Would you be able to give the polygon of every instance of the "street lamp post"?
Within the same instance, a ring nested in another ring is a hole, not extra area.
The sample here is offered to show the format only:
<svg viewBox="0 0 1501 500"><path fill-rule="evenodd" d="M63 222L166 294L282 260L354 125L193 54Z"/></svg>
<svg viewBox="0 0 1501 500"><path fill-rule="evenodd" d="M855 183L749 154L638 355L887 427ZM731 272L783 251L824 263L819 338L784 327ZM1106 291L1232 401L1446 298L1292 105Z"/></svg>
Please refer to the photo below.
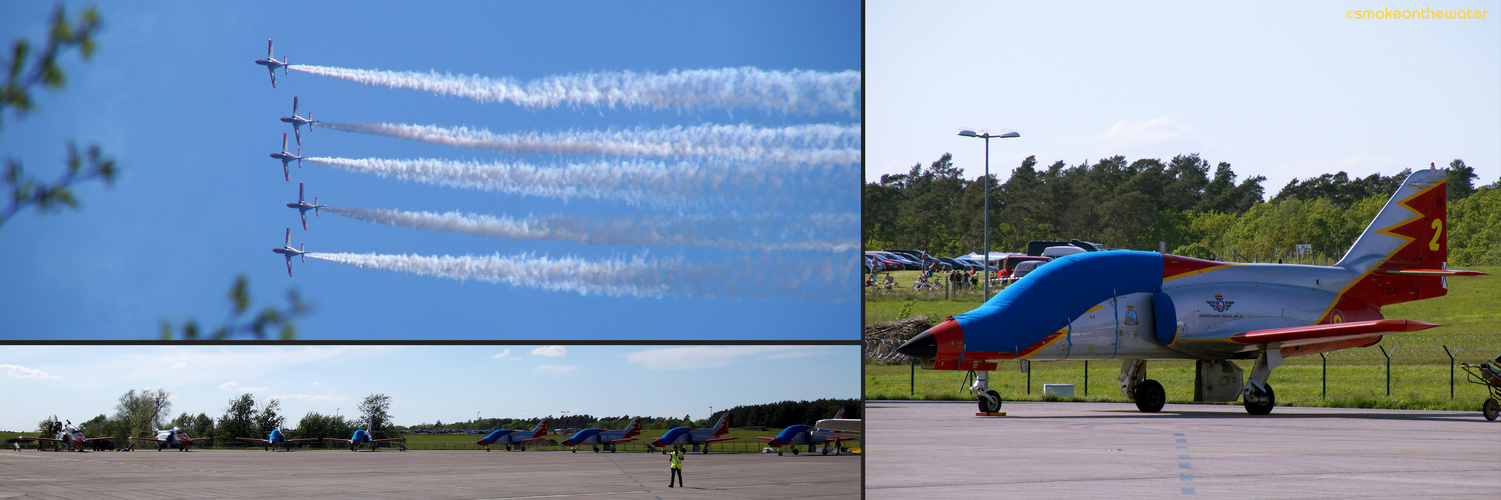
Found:
<svg viewBox="0 0 1501 500"><path fill-rule="evenodd" d="M990 298L990 273L989 258L990 248L988 242L989 227L988 218L988 158L988 139L993 138L1014 138L1019 137L1019 133L1013 131L997 135L992 135L988 133L978 134L971 130L963 130L958 135L968 137L975 137L985 139L985 173L983 178L984 186L983 242L984 264L984 297L982 302Z"/></svg>

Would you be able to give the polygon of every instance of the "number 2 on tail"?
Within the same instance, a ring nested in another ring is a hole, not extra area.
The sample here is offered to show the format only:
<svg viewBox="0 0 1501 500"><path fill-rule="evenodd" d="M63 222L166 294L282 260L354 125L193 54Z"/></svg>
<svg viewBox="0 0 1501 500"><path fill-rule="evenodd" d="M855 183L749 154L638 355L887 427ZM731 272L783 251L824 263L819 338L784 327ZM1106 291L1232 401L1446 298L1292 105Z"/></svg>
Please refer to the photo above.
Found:
<svg viewBox="0 0 1501 500"><path fill-rule="evenodd" d="M1430 251L1435 251L1439 250L1440 243L1440 239L1443 229L1443 219L1433 219L1431 226L1434 230L1434 235L1429 245Z"/></svg>

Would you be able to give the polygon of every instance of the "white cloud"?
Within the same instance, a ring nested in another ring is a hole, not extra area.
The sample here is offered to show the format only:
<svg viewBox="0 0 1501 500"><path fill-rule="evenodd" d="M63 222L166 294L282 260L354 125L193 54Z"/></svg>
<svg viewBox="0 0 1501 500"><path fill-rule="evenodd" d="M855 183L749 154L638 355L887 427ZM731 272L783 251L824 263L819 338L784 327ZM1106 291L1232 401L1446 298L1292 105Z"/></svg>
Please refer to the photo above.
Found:
<svg viewBox="0 0 1501 500"><path fill-rule="evenodd" d="M728 366L744 359L782 359L803 357L824 354L829 350L821 346L696 346L646 350L627 354L627 362L640 365L649 370L663 370L712 368Z"/></svg>
<svg viewBox="0 0 1501 500"><path fill-rule="evenodd" d="M272 396L268 399L279 399L285 402L340 402L348 400L344 395L320 395L298 394L280 395Z"/></svg>
<svg viewBox="0 0 1501 500"><path fill-rule="evenodd" d="M557 365L545 364L539 366L534 369L534 372L555 375L563 375L579 372L579 367L574 365Z"/></svg>
<svg viewBox="0 0 1501 500"><path fill-rule="evenodd" d="M269 388L263 387L242 387L235 381L229 381L219 386L220 389L241 392L251 392L264 391Z"/></svg>
<svg viewBox="0 0 1501 500"><path fill-rule="evenodd" d="M535 356L552 357L562 357L566 356L566 351L563 346L555 345L549 346L539 347L532 350L531 354Z"/></svg>
<svg viewBox="0 0 1501 500"><path fill-rule="evenodd" d="M511 361L519 360L521 356L517 355L513 356L509 348L508 348L492 356L492 359L501 359Z"/></svg>
<svg viewBox="0 0 1501 500"><path fill-rule="evenodd" d="M0 364L0 377L4 377L28 379L56 379L61 377L49 374L43 371L19 365L4 364Z"/></svg>

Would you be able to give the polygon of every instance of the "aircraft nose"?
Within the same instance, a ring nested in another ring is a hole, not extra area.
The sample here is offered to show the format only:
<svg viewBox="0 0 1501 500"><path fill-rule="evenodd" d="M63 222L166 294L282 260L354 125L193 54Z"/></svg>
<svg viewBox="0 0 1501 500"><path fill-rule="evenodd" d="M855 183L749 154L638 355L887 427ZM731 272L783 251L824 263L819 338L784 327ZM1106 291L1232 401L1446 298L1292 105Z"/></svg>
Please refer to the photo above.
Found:
<svg viewBox="0 0 1501 500"><path fill-rule="evenodd" d="M937 353L937 343L936 336L930 331L925 331L910 339L904 344L897 348L897 352L907 356L924 359L930 359L935 357Z"/></svg>
<svg viewBox="0 0 1501 500"><path fill-rule="evenodd" d="M897 349L898 353L913 357L924 359L930 359L942 356L946 357L955 356L964 351L964 342L963 329L959 322L953 319L948 319L943 322L912 338Z"/></svg>

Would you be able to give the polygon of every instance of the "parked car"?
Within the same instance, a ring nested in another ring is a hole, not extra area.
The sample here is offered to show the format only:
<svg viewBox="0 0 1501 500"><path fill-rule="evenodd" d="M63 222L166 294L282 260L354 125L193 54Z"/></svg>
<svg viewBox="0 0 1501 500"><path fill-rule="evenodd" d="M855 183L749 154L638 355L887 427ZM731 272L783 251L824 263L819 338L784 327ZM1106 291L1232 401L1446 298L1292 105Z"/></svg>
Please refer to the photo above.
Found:
<svg viewBox="0 0 1501 500"><path fill-rule="evenodd" d="M1029 261L1045 261L1050 260L1046 257L1021 255L1011 255L1002 259L997 266L1000 267L999 278L1004 279L1009 278L1019 264Z"/></svg>
<svg viewBox="0 0 1501 500"><path fill-rule="evenodd" d="M982 261L969 259L957 259L959 260L973 263L975 270L987 270L987 267ZM998 270L993 264L998 261L991 260L992 264L988 268L988 272L994 272Z"/></svg>
<svg viewBox="0 0 1501 500"><path fill-rule="evenodd" d="M904 266L898 261L892 260L883 256L880 252L871 251L864 254L871 258L878 268L873 271L876 272L883 272L895 270L901 270Z"/></svg>
<svg viewBox="0 0 1501 500"><path fill-rule="evenodd" d="M878 256L886 260L897 262L902 266L897 269L914 270L920 270L924 267L921 263L899 254L883 251L871 251L870 253Z"/></svg>
<svg viewBox="0 0 1501 500"><path fill-rule="evenodd" d="M935 260L933 257L924 251L918 250L909 250L887 249L883 251L899 254L922 264L924 269Z"/></svg>
<svg viewBox="0 0 1501 500"><path fill-rule="evenodd" d="M1030 273L1039 267L1047 263L1047 260L1032 260L1019 263L1009 276L1012 279L1019 279Z"/></svg>

